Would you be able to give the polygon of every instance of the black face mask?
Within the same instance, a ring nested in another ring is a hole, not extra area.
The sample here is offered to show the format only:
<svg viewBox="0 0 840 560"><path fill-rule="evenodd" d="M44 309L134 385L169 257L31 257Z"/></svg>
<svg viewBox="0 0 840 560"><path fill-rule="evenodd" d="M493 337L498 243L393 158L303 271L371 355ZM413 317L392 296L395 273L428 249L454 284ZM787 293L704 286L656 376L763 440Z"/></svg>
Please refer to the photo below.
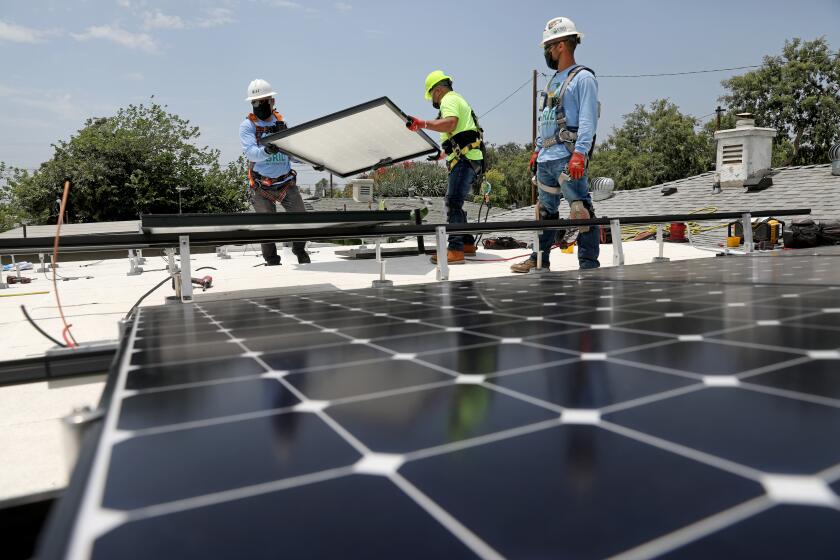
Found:
<svg viewBox="0 0 840 560"><path fill-rule="evenodd" d="M439 110L440 108L440 103L438 102L434 102L432 103L434 108Z"/></svg>
<svg viewBox="0 0 840 560"><path fill-rule="evenodd" d="M557 70L557 62L552 58L551 53L551 49L546 48L544 52L545 61L548 67L552 70Z"/></svg>
<svg viewBox="0 0 840 560"><path fill-rule="evenodd" d="M267 120L272 114L272 109L269 101L265 100L258 103L257 105L253 106L253 111L256 117L262 120Z"/></svg>

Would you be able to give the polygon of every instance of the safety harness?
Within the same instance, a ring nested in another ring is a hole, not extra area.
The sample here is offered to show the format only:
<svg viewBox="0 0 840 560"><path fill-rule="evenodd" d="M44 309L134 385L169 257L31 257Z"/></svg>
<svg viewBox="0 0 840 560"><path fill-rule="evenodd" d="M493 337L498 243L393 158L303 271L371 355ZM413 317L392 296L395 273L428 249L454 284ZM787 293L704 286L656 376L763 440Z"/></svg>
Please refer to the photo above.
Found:
<svg viewBox="0 0 840 560"><path fill-rule="evenodd" d="M276 178L266 177L253 170L256 162L250 161L248 167L248 176L250 188L256 193L265 198L275 203L282 202L286 195L288 188L296 183L296 173L293 169L286 174ZM253 113L248 114L247 118L255 125L255 136L257 144L260 144L263 135L276 133L287 129L288 128L282 116L276 111L272 112L277 121L269 126L264 126L257 124L260 119ZM275 187L282 188L276 196L272 193L266 190Z"/></svg>
<svg viewBox="0 0 840 560"><path fill-rule="evenodd" d="M466 157L467 153L474 149L479 149L482 153L483 158L481 161L480 171L476 174L483 174L484 170L484 158L486 158L486 149L483 138L483 130L475 113L471 108L471 115L475 124L476 129L465 130L454 135L441 144L447 156L454 154L454 156L448 163L448 170L452 171L462 157ZM443 118L440 110L437 119Z"/></svg>
<svg viewBox="0 0 840 560"><path fill-rule="evenodd" d="M595 72L589 68L581 65L575 65L570 71L560 87L552 91L549 91L553 78L547 83L546 90L541 93L540 113L547 108L555 110L556 129L553 137L542 140L542 147L547 148L559 144L563 144L570 154L574 154L578 133L578 127L568 127L563 103L565 95L573 79L582 71L589 71L594 77ZM562 193L561 188L548 186L537 180L538 188L549 193L558 195ZM594 151L596 136L593 135L592 145L587 156L587 165ZM561 179L565 175L564 182L569 180L568 167L564 169Z"/></svg>
<svg viewBox="0 0 840 560"><path fill-rule="evenodd" d="M578 136L578 128L567 126L566 114L563 104L565 94L574 78L582 71L589 71L594 77L595 72L587 67L576 64L570 71L560 88L550 92L549 88L553 80L549 80L546 90L541 93L541 112L547 108L554 108L555 112L557 128L553 137L543 140L541 145L545 148L564 143L570 154L574 153L575 144ZM595 138L593 137L592 147L589 154L590 158L595 145Z"/></svg>

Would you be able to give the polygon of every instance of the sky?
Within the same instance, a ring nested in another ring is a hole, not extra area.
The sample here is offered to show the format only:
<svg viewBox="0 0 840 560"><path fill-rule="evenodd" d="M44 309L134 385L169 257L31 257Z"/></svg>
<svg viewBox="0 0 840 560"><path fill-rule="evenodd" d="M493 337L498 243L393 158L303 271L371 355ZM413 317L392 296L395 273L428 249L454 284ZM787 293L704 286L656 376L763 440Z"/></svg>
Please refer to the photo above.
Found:
<svg viewBox="0 0 840 560"><path fill-rule="evenodd" d="M826 37L833 50L840 50L840 0L802 0L795 5L779 0L599 0L586 3L481 0L476 2L323 0L0 0L0 162L32 169L52 157L51 143L74 135L88 117L113 115L120 107L155 100L201 129L200 144L220 149L224 163L239 156L238 126L249 110L245 97L248 83L258 77L268 80L278 92L277 107L292 126L387 94L405 113L432 119L436 113L422 95L425 74L439 68L454 77L454 85L481 116L523 84L527 85L481 119L489 143L529 142L531 133L531 70L548 73L539 43L545 22L558 15L571 18L585 35L576 59L598 73L602 113L597 133L603 140L636 105L667 97L689 115L709 118L723 92L720 80L747 70L649 78L618 78L611 75L683 72L760 64L763 56L780 53L786 39ZM299 183L309 185L323 175L302 167Z"/></svg>

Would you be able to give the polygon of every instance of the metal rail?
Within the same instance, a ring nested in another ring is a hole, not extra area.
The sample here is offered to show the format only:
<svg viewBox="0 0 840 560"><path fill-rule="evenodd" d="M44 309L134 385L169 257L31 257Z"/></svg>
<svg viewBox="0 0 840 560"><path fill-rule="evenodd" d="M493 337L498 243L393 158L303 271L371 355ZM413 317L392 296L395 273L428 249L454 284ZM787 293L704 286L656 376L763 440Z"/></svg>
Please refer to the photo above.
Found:
<svg viewBox="0 0 840 560"><path fill-rule="evenodd" d="M188 235L190 245L216 245L276 241L296 241L314 239L380 238L425 235L434 236L440 227L445 228L447 234L484 233L503 231L526 231L571 228L588 225L598 225L609 226L616 219L621 225L666 223L688 221L714 221L730 219L742 219L746 212L753 217L789 216L810 214L811 209L780 209L749 212L744 211L706 214L678 214L614 217L607 217L585 220L558 220L506 221L460 224L447 224L347 226L291 230L286 228L211 232L204 231L194 232L187 230L164 233L127 233L62 236L60 245L62 253L73 252L162 248L178 246L182 235ZM0 239L0 255L51 253L55 238L51 237L5 238Z"/></svg>
<svg viewBox="0 0 840 560"><path fill-rule="evenodd" d="M786 216L810 214L810 209L767 210L697 214L676 214L597 218L585 220L546 220L491 222L467 224L433 224L338 226L299 229L295 230L288 228L224 231L191 231L186 227L159 233L116 234L68 236L60 239L63 253L120 249L137 250L156 248L167 249L178 245L181 266L178 271L170 271L175 281L176 295L182 303L192 302L192 287L189 266L190 246L195 245L224 245L253 242L292 241L312 239L376 238L381 277L372 285L379 288L388 285L384 272L384 262L379 251L379 240L390 237L435 235L437 248L437 280L448 280L448 269L446 245L448 234L483 233L498 231L532 231L571 228L583 226L609 226L612 232L613 264L619 266L624 265L624 253L620 232L621 225L695 221L742 220L747 254L752 251L752 235L751 219L755 217ZM48 252L54 241L53 237L0 240L0 255L30 254ZM537 253L537 265L533 272L543 272L541 253L538 247L538 236L534 234L534 247ZM658 260L666 260L662 254L662 233L657 236L660 247Z"/></svg>

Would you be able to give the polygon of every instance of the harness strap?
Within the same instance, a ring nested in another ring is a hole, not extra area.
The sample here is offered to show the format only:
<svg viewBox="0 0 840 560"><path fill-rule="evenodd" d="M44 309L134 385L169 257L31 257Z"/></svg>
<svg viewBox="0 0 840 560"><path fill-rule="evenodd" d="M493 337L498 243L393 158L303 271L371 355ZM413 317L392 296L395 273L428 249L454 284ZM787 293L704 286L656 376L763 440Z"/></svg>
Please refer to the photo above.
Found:
<svg viewBox="0 0 840 560"><path fill-rule="evenodd" d="M283 129L287 127L282 116L278 111L274 110L272 115L276 118L276 122L272 125L268 126L263 126L256 124L260 119L253 113L247 114L247 119L254 123L255 129L255 136L257 144L259 144L263 133L270 131L274 131L280 124ZM249 160L248 167L248 177L251 188L254 188L256 180L254 179L253 175L259 175L254 171L255 162ZM289 173L295 173L293 170ZM287 177L288 175L282 177Z"/></svg>
<svg viewBox="0 0 840 560"><path fill-rule="evenodd" d="M551 83L551 79L546 87L546 96L551 107L555 107L555 113L557 128L553 137L547 139L543 139L543 147L547 148L559 144L563 143L571 155L574 151L575 145L577 138L577 128L571 128L566 126L566 119L565 110L563 106L564 97L572 81L580 72L585 70L595 75L595 72L589 68L581 65L577 65L572 68L560 87L553 92L547 91Z"/></svg>
<svg viewBox="0 0 840 560"><path fill-rule="evenodd" d="M477 140L472 143L465 146L459 146L453 149L452 152L455 156L448 163L450 172L455 166L463 155L465 158L468 152L474 149L480 149L482 144L481 140Z"/></svg>
<svg viewBox="0 0 840 560"><path fill-rule="evenodd" d="M562 194L561 187L552 187L544 184L537 179L537 182L539 189L551 194L558 195Z"/></svg>
<svg viewBox="0 0 840 560"><path fill-rule="evenodd" d="M466 130L452 136L442 144L447 155L455 154L448 163L448 168L450 172L457 164L461 157L465 157L468 152L474 149L480 149L484 158L485 152L483 136L483 130L480 125L478 118L472 109L471 113L476 129ZM440 111L437 118L442 118ZM482 164L482 174L483 172L483 162Z"/></svg>
<svg viewBox="0 0 840 560"><path fill-rule="evenodd" d="M273 178L265 177L249 168L249 175L250 188L257 194L275 203L282 202L285 198L289 188L296 184L296 171L292 170L288 173L277 178ZM276 196L267 189L280 188Z"/></svg>

